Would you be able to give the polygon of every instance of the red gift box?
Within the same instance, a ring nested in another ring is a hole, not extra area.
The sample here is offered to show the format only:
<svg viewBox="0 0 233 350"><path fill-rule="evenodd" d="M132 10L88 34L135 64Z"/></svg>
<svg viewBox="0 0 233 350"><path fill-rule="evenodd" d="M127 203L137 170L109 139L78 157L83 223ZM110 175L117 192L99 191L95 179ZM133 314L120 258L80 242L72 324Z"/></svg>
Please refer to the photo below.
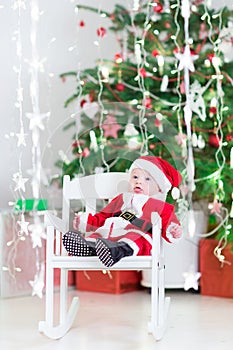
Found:
<svg viewBox="0 0 233 350"><path fill-rule="evenodd" d="M68 285L71 286L75 285L75 271L68 271ZM54 269L54 286L59 286L60 284L60 269Z"/></svg>
<svg viewBox="0 0 233 350"><path fill-rule="evenodd" d="M218 246L218 241L214 239L203 239L199 241L200 247L200 270L201 274L200 283L200 290L201 294L205 295L223 297L233 297L233 253L230 245L223 249L222 253L225 257L225 261L230 262L222 264L221 263L214 254L214 249Z"/></svg>
<svg viewBox="0 0 233 350"><path fill-rule="evenodd" d="M140 289L141 273L140 271L108 271L105 270L101 271L76 271L75 282L77 290L86 291L101 292L106 293L119 294L127 292L134 291Z"/></svg>
<svg viewBox="0 0 233 350"><path fill-rule="evenodd" d="M60 284L60 270L59 268L55 268L54 271L54 286L59 286ZM69 270L68 273L68 285L70 286L74 286L75 284L75 271L73 271ZM46 240L44 245L45 251L45 255L46 253ZM46 267L46 260L45 262L45 269ZM55 246L54 247L55 249Z"/></svg>

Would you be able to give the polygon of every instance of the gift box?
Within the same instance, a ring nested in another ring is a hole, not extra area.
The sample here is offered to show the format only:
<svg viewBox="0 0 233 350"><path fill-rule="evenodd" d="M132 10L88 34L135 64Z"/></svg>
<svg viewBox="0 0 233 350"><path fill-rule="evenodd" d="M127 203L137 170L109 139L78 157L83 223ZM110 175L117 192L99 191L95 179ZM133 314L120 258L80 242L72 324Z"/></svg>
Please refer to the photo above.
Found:
<svg viewBox="0 0 233 350"><path fill-rule="evenodd" d="M21 212L10 211L9 209L4 211L0 212L0 297L14 297L31 295L33 291L31 283L33 282L35 277L38 273L37 269L42 265L45 270L46 266L46 259L45 255L46 247L46 239L42 239L42 247L33 248L32 240L30 235L20 233L20 228L17 222L21 220ZM33 212L29 211L24 213L25 222L28 222L30 226L34 221ZM54 285L58 286L60 282L60 270L56 269L54 273ZM74 271L68 271L68 283L70 286L74 286ZM43 223L44 217L42 210L40 213L41 217L41 223Z"/></svg>
<svg viewBox="0 0 233 350"><path fill-rule="evenodd" d="M106 293L119 294L137 290L140 289L141 272L137 271L115 271L103 270L101 271L76 271L75 278L75 282L77 290L86 291Z"/></svg>
<svg viewBox="0 0 233 350"><path fill-rule="evenodd" d="M37 268L36 262L42 257L37 254L44 253L32 248L32 242L30 236L26 235L19 235L19 227L16 221L20 220L20 213L16 214L8 210L0 212L0 287L0 297L10 297L30 295L32 294L32 288L29 282L34 280ZM33 223L33 219L28 213L25 216L25 222Z"/></svg>
<svg viewBox="0 0 233 350"><path fill-rule="evenodd" d="M29 212L30 211L43 211L48 209L48 200L44 199L18 199L15 205L15 206L14 210L17 211Z"/></svg>
<svg viewBox="0 0 233 350"><path fill-rule="evenodd" d="M75 271L68 271L68 285L70 286L74 286L75 284ZM54 269L54 284L55 286L59 286L60 284L60 269Z"/></svg>
<svg viewBox="0 0 233 350"><path fill-rule="evenodd" d="M222 253L225 257L226 263L221 263L214 254L214 249L218 246L218 241L214 239L202 239L199 243L200 252L199 256L200 260L200 270L201 274L200 283L200 291L202 295L233 298L233 253L230 244L223 249Z"/></svg>

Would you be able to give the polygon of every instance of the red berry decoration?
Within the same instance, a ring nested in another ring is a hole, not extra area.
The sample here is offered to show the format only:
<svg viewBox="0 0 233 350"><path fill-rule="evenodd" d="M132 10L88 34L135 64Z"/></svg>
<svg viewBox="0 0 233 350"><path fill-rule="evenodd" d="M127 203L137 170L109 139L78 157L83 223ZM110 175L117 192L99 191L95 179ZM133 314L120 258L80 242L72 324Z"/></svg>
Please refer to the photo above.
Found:
<svg viewBox="0 0 233 350"><path fill-rule="evenodd" d="M79 25L80 27L84 27L85 26L85 22L84 21L80 21Z"/></svg>
<svg viewBox="0 0 233 350"><path fill-rule="evenodd" d="M210 134L209 137L208 141L209 145L215 148L218 148L220 144L220 140L216 134Z"/></svg>
<svg viewBox="0 0 233 350"><path fill-rule="evenodd" d="M156 13L161 13L163 10L163 5L159 3L157 3L155 7L154 5L153 11Z"/></svg>
<svg viewBox="0 0 233 350"><path fill-rule="evenodd" d="M97 35L101 37L104 37L106 34L106 29L102 27L101 27L97 29Z"/></svg>

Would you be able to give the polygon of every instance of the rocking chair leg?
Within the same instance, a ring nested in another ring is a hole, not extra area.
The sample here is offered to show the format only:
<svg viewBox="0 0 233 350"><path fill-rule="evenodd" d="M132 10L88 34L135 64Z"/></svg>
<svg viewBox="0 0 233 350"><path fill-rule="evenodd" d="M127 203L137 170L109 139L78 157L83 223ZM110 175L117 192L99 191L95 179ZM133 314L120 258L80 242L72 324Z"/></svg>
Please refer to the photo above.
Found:
<svg viewBox="0 0 233 350"><path fill-rule="evenodd" d="M45 306L46 310L45 315L45 321L39 322L39 331L43 333L47 336L52 339L59 339L65 335L72 325L76 316L78 310L79 304L79 297L74 297L68 312L67 311L67 299L68 277L68 269L60 269L61 273L60 280L60 322L58 326L54 326L54 269L50 260L51 259L47 259L46 274L46 293ZM47 257L53 257L53 239L47 239ZM54 234L53 229L49 227L48 230L48 235L52 236Z"/></svg>
<svg viewBox="0 0 233 350"><path fill-rule="evenodd" d="M151 321L148 325L148 332L153 334L153 335L156 340L160 340L163 336L167 325L167 318L170 299L171 298L165 297L165 276L164 253L162 242L161 243L162 238L155 235L155 243L153 253L152 269L151 286Z"/></svg>

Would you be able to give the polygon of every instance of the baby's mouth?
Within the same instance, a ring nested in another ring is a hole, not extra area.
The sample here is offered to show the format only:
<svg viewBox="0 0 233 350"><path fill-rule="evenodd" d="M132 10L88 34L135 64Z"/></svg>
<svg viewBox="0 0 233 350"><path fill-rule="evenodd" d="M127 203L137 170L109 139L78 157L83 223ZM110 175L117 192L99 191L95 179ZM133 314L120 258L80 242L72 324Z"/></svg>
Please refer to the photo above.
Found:
<svg viewBox="0 0 233 350"><path fill-rule="evenodd" d="M134 188L134 193L141 193L142 192L142 188L138 186L137 186L135 187Z"/></svg>

